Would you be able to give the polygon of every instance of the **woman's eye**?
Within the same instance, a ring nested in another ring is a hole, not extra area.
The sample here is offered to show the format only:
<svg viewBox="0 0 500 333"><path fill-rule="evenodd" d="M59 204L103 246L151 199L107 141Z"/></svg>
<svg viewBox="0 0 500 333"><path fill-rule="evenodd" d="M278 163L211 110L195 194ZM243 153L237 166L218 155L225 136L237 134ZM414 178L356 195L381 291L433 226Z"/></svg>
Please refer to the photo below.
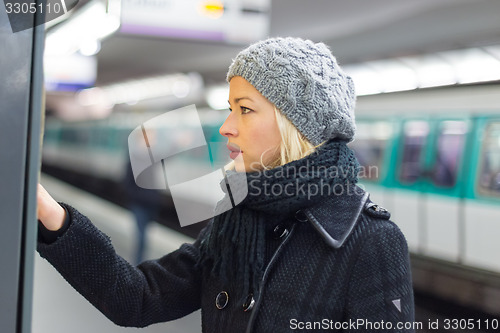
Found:
<svg viewBox="0 0 500 333"><path fill-rule="evenodd" d="M241 112L242 114L246 114L252 111L252 110L246 107L241 107Z"/></svg>

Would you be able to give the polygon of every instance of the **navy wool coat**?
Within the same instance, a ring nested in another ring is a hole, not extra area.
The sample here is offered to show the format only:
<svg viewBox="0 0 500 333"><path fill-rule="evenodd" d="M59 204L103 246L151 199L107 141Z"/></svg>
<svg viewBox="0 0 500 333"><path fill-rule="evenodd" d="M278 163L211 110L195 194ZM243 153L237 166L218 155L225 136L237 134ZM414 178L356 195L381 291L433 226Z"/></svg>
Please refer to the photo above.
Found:
<svg viewBox="0 0 500 333"><path fill-rule="evenodd" d="M414 305L408 249L405 238L397 226L389 220L390 213L371 202L368 193L355 186L352 191L330 197L290 216L270 216L267 225L266 267L259 291L254 295L242 295L242 287L230 282L224 283L212 276L209 269L198 266L200 239L209 231L210 223L193 244L183 244L179 249L156 260L147 261L135 267L116 254L109 238L95 227L87 218L69 205L64 205L70 215L70 224L66 231L50 244L40 239L37 248L41 256L47 259L75 289L117 325L143 327L155 323L177 319L202 308L202 332L233 333L242 332L277 333L303 330L333 332L414 332L409 328L414 320Z"/></svg>

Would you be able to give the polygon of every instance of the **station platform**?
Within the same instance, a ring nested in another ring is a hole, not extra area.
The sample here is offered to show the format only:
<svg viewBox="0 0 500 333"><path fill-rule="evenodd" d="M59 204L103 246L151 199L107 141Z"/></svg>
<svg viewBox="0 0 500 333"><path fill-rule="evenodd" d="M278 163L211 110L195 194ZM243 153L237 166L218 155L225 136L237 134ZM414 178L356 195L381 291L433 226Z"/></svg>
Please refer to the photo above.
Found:
<svg viewBox="0 0 500 333"><path fill-rule="evenodd" d="M118 327L96 309L65 281L53 267L36 253L35 257L32 328L32 333L112 333L138 331L142 333L166 333L170 332L181 333L194 333L201 332L201 312L197 311L185 317L175 321L155 324L143 329ZM75 207L85 215L89 217L93 223L110 237L117 253L129 261L132 257L135 247L135 224L133 216L129 211L46 175L42 175L41 183L57 201L63 201ZM145 255L146 259L157 258L175 250L183 243L192 242L191 238L156 223L152 223L148 226L147 235L147 247Z"/></svg>

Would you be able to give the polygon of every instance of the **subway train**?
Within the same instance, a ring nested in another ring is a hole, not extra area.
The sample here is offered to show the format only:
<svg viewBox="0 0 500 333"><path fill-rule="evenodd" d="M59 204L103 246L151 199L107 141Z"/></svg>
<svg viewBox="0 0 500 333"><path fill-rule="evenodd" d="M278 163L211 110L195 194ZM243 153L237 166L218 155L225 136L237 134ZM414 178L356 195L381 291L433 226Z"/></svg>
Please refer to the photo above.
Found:
<svg viewBox="0 0 500 333"><path fill-rule="evenodd" d="M384 108L385 112L373 110L363 112L357 123L358 129L356 140L352 144L362 167L360 175L371 195L389 210L402 229L413 252L452 262L500 273L500 244L497 240L500 235L500 91L484 86L482 90L475 88L459 89L449 97L458 99L460 93L467 97L459 107L442 107L435 94L414 96L413 100L404 95L398 97L401 101L390 101L400 105L397 113L390 114L391 108L388 103ZM480 92L483 99L487 89L493 93L490 97L493 104L490 109L473 102ZM441 97L449 91L445 89Z"/></svg>
<svg viewBox="0 0 500 333"><path fill-rule="evenodd" d="M361 166L360 185L370 192L371 199L390 212L393 220L399 225L406 237L412 254L412 265L415 288L494 315L500 315L500 84L491 84L424 89L359 97L356 112L357 135L350 145L355 151ZM42 157L45 164L118 183L123 175L125 162L128 158L127 139L132 130L159 113L122 113L115 113L107 119L67 123L54 118L47 119ZM200 108L201 125L207 142L223 141L218 132L226 113ZM205 156L190 156L185 165L197 165L210 162ZM210 154L225 154L214 149Z"/></svg>
<svg viewBox="0 0 500 333"><path fill-rule="evenodd" d="M393 219L405 233L412 255L412 264L415 288L429 292L454 301L499 316L500 310L500 86L496 84L484 85L447 87L369 96L359 99L357 110L357 136L352 145L363 168L361 182L371 194L372 199L390 211Z"/></svg>

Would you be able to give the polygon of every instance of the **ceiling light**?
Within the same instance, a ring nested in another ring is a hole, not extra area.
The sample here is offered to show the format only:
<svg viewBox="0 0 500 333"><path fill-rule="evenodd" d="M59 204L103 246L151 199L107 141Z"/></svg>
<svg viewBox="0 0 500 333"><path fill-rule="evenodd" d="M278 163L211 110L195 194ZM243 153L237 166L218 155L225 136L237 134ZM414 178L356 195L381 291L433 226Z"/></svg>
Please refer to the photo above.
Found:
<svg viewBox="0 0 500 333"><path fill-rule="evenodd" d="M444 52L440 53L442 57L448 60L453 67L456 74L458 83L464 84L465 83L469 83L482 82L494 80L500 80L500 61L490 54L479 48L478 48Z"/></svg>
<svg viewBox="0 0 500 333"><path fill-rule="evenodd" d="M81 47L81 40L91 40L100 41L117 31L120 25L119 7L114 4L120 0L108 0L109 6L98 0L94 0L83 7L67 20L48 32L46 38L45 55L68 55L78 51Z"/></svg>
<svg viewBox="0 0 500 333"><path fill-rule="evenodd" d="M229 86L226 83L221 85L216 85L209 87L206 91L205 98L207 103L212 109L216 110L220 110L227 109L228 107Z"/></svg>
<svg viewBox="0 0 500 333"><path fill-rule="evenodd" d="M348 65L344 66L345 71L352 77L355 83L357 96L409 90L420 88L434 87L460 84L477 83L500 80L500 45L481 48L474 48L419 55L410 57L395 58Z"/></svg>
<svg viewBox="0 0 500 333"><path fill-rule="evenodd" d="M417 88L418 86L415 73L411 68L396 59L397 60L384 60L369 62L367 65L371 66L378 74L378 79L380 83L380 86L383 92L388 92L410 90Z"/></svg>
<svg viewBox="0 0 500 333"><path fill-rule="evenodd" d="M127 81L104 86L87 89L80 91L78 99L83 105L104 103L109 104L119 104L126 103L131 105L140 101L170 96L178 98L185 98L189 95L199 90L203 85L202 77L197 73L190 73L188 74L172 74Z"/></svg>
<svg viewBox="0 0 500 333"><path fill-rule="evenodd" d="M419 88L433 87L457 84L457 78L452 65L440 56L432 54L430 55L426 55L415 57L408 57L400 59L414 70Z"/></svg>

